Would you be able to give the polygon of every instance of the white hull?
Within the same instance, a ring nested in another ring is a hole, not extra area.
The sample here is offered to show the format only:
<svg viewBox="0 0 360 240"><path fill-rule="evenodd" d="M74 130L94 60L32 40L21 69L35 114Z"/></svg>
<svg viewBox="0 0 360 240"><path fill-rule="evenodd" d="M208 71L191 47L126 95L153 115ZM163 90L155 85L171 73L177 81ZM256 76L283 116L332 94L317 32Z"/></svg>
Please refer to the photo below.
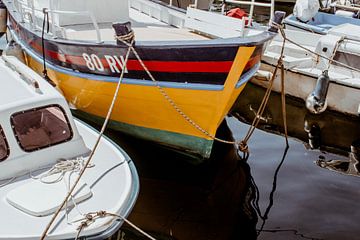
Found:
<svg viewBox="0 0 360 240"><path fill-rule="evenodd" d="M360 102L360 67L358 59L360 58L360 26L344 25L334 29L326 35L322 35L300 31L289 30L285 30L285 37L296 44L285 41L283 56L283 62L285 70L285 94L303 99L308 105L311 98L308 98L310 94L314 94L315 88L320 89L320 85L316 88L318 79L326 69L328 73L329 85L327 93L325 97L328 109L347 114L358 116L360 112L359 106ZM260 69L266 72L273 72L281 53L283 38L279 33L267 47L262 57L262 63ZM274 91L281 92L281 70L278 69L273 88ZM251 81L255 84L267 88L268 82L255 77ZM335 59L330 64L327 59ZM326 89L324 85L321 89ZM326 105L322 110L326 109ZM346 36L346 39L341 38ZM310 106L310 111L313 112Z"/></svg>
<svg viewBox="0 0 360 240"><path fill-rule="evenodd" d="M105 138L103 138L94 156L94 167L86 170L82 180L90 186L93 196L86 200L78 204L78 209L83 213L104 210L110 213L114 213L126 217L130 212L134 204L137 197L139 186L137 174L133 164L129 158L121 149ZM7 194L10 189L14 189L28 182L29 178L28 174L25 176L17 178L14 182L0 188L0 194L2 201L0 201L0 208L3 216L9 216L0 218L0 223L2 227L0 231L0 239L25 240L38 240L52 216L35 217L27 214L12 206L5 200ZM108 237L121 227L122 221L117 221L112 217L105 217L97 220L87 228L82 231L80 236L87 236L87 239L100 239ZM64 239L75 238L78 231L76 230L78 223L73 225L68 223L64 211L61 211L46 239ZM83 138L87 147L91 148L95 143L98 133L83 123L75 120L77 126L80 134ZM69 220L79 217L79 212L74 208L68 212ZM43 197L51 198L44 193Z"/></svg>
<svg viewBox="0 0 360 240"><path fill-rule="evenodd" d="M331 82L329 86L328 92L327 99L328 108L332 110L346 114L355 115L359 115L360 93L360 89L340 84L335 82ZM314 89L316 84L317 78L312 76L308 76L304 74L297 72L293 70L285 70L285 93L292 96L303 99L305 102L309 95ZM272 90L276 92L281 92L281 73L280 69L279 69L275 78ZM251 79L251 82L259 86L266 88L268 87L269 81L259 79L255 77ZM260 68L262 70L272 72L274 71L274 66L263 62Z"/></svg>

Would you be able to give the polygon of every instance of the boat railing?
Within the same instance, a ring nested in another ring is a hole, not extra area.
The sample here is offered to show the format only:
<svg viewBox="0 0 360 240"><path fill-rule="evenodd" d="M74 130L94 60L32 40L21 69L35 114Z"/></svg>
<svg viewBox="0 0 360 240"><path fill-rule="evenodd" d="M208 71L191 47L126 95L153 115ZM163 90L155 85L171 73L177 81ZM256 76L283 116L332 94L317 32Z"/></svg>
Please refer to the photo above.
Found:
<svg viewBox="0 0 360 240"><path fill-rule="evenodd" d="M61 37L67 39L66 31L64 29L60 24L56 24L55 15L70 15L85 16L89 17L94 28L96 32L96 40L98 43L102 42L101 32L95 16L91 11L73 11L55 10L54 7L53 0L49 0L49 8L45 11L50 15L49 20L50 25L51 23L51 29L50 27L52 37L55 38L59 37L57 29L61 31ZM21 22L25 22L27 19L31 27L35 30L40 30L43 28L42 23L45 17L44 9L36 8L34 5L34 0L28 0L25 2L21 0L14 0L13 3L14 8L19 13L21 18ZM37 19L41 19L40 23Z"/></svg>
<svg viewBox="0 0 360 240"><path fill-rule="evenodd" d="M275 0L271 0L268 4L268 2L255 2L255 0L248 1L234 0L223 0L223 6L222 11L224 15L224 7L226 3L232 4L235 5L243 5L250 6L250 9L248 17L249 18L248 25L250 25L253 17L254 11L255 6L263 7L267 7L270 8L270 20L273 19L274 15L275 5Z"/></svg>
<svg viewBox="0 0 360 240"><path fill-rule="evenodd" d="M165 3L159 4L160 1L138 0L130 0L129 3L129 7L137 10L153 18L160 20L160 21L176 27L182 28L184 25L186 16L185 15L185 10L182 11L170 3L169 6Z"/></svg>

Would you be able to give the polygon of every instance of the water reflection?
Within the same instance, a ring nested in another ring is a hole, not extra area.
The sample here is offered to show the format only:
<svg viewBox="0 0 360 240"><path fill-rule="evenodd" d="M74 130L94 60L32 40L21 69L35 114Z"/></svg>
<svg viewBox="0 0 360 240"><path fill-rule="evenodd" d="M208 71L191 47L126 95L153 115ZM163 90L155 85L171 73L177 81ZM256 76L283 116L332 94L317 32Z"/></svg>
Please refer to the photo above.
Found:
<svg viewBox="0 0 360 240"><path fill-rule="evenodd" d="M272 189L267 197L261 196L261 192L256 183L256 179L252 176L249 164L240 157L236 146L215 142L213 153L209 161L199 166L188 165L183 157L168 159L175 154L168 151L150 143L144 144L136 140L133 146L131 138L120 137L114 132L107 133L121 145L125 144L128 152L134 160L138 168L142 188L137 203L129 219L148 232L157 239L215 239L240 239L253 240L258 239L262 232L290 232L303 238L308 238L292 229L265 229L266 222L270 219L270 212L275 203L278 180L278 175L285 161L288 151L288 147L286 147L274 170L271 175ZM124 224L118 235L127 240L147 239ZM233 141L233 135L225 121L221 126L217 136L222 139ZM266 206L261 209L261 202L267 202ZM262 161L263 159L251 159L251 161Z"/></svg>
<svg viewBox="0 0 360 240"><path fill-rule="evenodd" d="M318 149L331 152L340 153L344 155L350 151L350 146L354 140L358 139L360 135L360 117L348 116L336 112L326 111L319 115L315 115L308 112L303 101L286 96L286 105L288 128L288 135L304 141L306 147L310 149ZM254 113L260 104L265 91L263 88L248 84L233 108L232 114L243 122L251 122L255 115ZM261 129L278 134L284 132L282 115L280 94L272 93L259 125Z"/></svg>
<svg viewBox="0 0 360 240"><path fill-rule="evenodd" d="M329 170L337 172L343 174L353 176L360 177L360 166L359 161L360 157L359 150L360 144L360 140L356 140L351 146L351 151L349 155L349 159L347 160L341 160L335 159L326 161L325 159L321 158L316 161L316 164L321 167Z"/></svg>
<svg viewBox="0 0 360 240"><path fill-rule="evenodd" d="M135 163L139 173L141 190L136 204L129 218L133 222L152 235L157 239L195 239L199 240L206 239L257 239L256 225L258 221L257 212L253 205L258 192L251 174L249 165L238 155L236 146L216 142L211 158L203 164L196 166L187 163L182 156L153 144L128 138L111 131L107 134L126 150ZM128 240L147 239L124 224L118 236ZM222 139L233 140L232 134L225 121L221 126L218 137Z"/></svg>
<svg viewBox="0 0 360 240"><path fill-rule="evenodd" d="M256 186L256 197L253 202L254 202L254 207L256 210L258 215L262 221L260 228L260 229L257 230L257 236L259 236L264 229L265 224L268 217L271 209L274 203L274 196L277 186L277 177L286 157L289 148L290 147L286 146L282 157L275 171L273 179L271 193L270 191L269 198L269 202L264 212L264 214L262 214L259 205L260 192L259 191L254 180L255 179L252 179L254 184L252 185Z"/></svg>

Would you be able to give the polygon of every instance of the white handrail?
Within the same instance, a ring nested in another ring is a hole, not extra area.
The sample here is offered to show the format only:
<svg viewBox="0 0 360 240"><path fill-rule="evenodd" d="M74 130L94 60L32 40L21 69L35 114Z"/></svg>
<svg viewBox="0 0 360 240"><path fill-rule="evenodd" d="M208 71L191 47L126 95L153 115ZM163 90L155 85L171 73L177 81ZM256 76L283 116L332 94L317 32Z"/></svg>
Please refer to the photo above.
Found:
<svg viewBox="0 0 360 240"><path fill-rule="evenodd" d="M56 35L55 28L54 14L59 14L57 15L63 14L76 15L89 16L91 20L96 32L97 42L101 44L102 40L100 30L94 14L90 11L69 11L57 10L53 10L53 0L49 0L49 8L51 8L46 11L51 14L51 28L53 37L57 36ZM32 21L31 22L32 27L35 28L37 27L35 20L34 22L36 12L43 12L43 9L41 9L35 8L34 4L34 0L27 0L27 3L24 2L20 0L14 0L13 3L14 8L18 11L21 16L22 21L24 21L24 10L27 11L32 11L26 13L31 14ZM40 30L43 26L39 26ZM57 27L61 28L60 26Z"/></svg>
<svg viewBox="0 0 360 240"><path fill-rule="evenodd" d="M271 2L270 3L260 2L255 2L255 0L248 1L234 0L223 0L225 4L226 3L230 3L236 5L250 5L249 19L252 19L254 10L254 6L269 7L270 9L270 21L273 19L274 13L275 0L271 0ZM251 21L247 21L250 22L247 24L250 24Z"/></svg>
<svg viewBox="0 0 360 240"><path fill-rule="evenodd" d="M101 37L100 29L97 23L96 18L93 13L94 12L86 11L81 11L75 12L77 11L70 11L50 10L48 11L57 14L61 14L78 15L83 15L87 16L87 14L90 18L96 31L97 38L97 42L99 43L102 42Z"/></svg>

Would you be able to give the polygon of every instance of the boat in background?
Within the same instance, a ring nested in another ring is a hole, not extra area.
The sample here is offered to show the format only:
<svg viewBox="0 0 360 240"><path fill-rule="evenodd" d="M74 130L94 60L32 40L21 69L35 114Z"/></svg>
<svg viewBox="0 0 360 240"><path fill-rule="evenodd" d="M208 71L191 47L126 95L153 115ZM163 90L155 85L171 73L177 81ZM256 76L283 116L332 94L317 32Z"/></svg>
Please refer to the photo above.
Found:
<svg viewBox="0 0 360 240"><path fill-rule="evenodd" d="M346 23L355 25L360 26L360 18L355 18L323 12L317 12L313 19L312 19L307 22L303 22L297 19L295 15L291 14L284 19L284 22L286 29L301 30L319 34L327 34L329 30L335 27Z"/></svg>
<svg viewBox="0 0 360 240"><path fill-rule="evenodd" d="M80 0L73 2L63 0L45 1L39 0L29 1L14 0L4 2L9 12L8 23L10 36L22 47L26 55L26 64L40 74L46 70L49 77L62 91L67 100L84 118L96 121L103 121L122 71L124 73L119 94L109 127L136 137L150 140L195 157L194 162L202 161L210 156L216 130L248 81L259 68L264 46L273 38L276 30L267 31L245 28L244 20L227 17L219 14L188 7L186 11L156 0L106 0L101 2L94 0ZM124 33L130 40L135 32L135 42L127 62L126 55L130 45L123 40ZM280 12L277 19L281 21L284 14ZM115 22L128 22L125 24L112 24ZM42 49L44 45L44 56Z"/></svg>
<svg viewBox="0 0 360 240"><path fill-rule="evenodd" d="M323 34L327 34L329 30L337 26L344 24L360 25L359 13L360 9L359 7L351 6L347 6L343 4L339 4L338 1L326 1L326 6L320 6L319 4L315 6L309 6L311 1L312 0L298 0L294 7L294 13L287 16L284 20L285 27L286 29L307 31L312 33ZM317 1L313 1L313 3L317 3Z"/></svg>
<svg viewBox="0 0 360 240"><path fill-rule="evenodd" d="M323 112L328 108L343 114L355 116L359 116L360 112L360 66L359 62L360 50L360 20L319 12L317 6L308 6L311 0L298 0L293 11L303 20L295 19L309 31L302 31L302 27L296 27L293 29L289 29L288 22L289 18L295 18L294 14L285 18L284 22L285 26L277 36L268 44L262 57L262 62L260 71L250 82L268 89L275 68L279 63L279 59L282 59L281 63L284 67L284 88L285 94L302 99L311 113L318 114ZM347 22L357 21L357 25L349 23L329 25L320 31L314 30L310 20L306 23L300 23L305 19L310 19L315 15L315 23L318 16L327 16L334 21L339 18L348 19ZM274 82L272 86L272 90L278 92L282 92L280 69L274 77Z"/></svg>
<svg viewBox="0 0 360 240"><path fill-rule="evenodd" d="M73 118L67 103L61 94L36 73L20 62L17 58L8 56L0 56L0 80L2 84L0 91L0 196L1 223L0 239L40 239L53 215L61 205L84 167L99 136L99 132L83 122ZM64 207L60 212L49 232L46 239L73 239L77 237L89 239L104 239L115 233L123 223L123 218L127 217L136 202L139 189L139 179L133 162L125 152L108 138L101 137L98 147L92 156L91 161Z"/></svg>
<svg viewBox="0 0 360 240"><path fill-rule="evenodd" d="M320 113L324 111L328 108L341 113L355 116L359 116L360 110L360 26L345 24L332 28L326 35L322 35L300 31L284 29L286 39L287 38L294 43L286 41L284 47L284 56L282 60L285 70L285 94L300 98L305 101L308 108L312 113ZM283 38L279 33L267 47L262 58L261 70L267 72L273 72L274 68L278 63L282 48ZM281 75L279 71L275 78L272 89L277 92L281 92ZM267 79L254 77L251 81L256 84L266 88L270 85Z"/></svg>

